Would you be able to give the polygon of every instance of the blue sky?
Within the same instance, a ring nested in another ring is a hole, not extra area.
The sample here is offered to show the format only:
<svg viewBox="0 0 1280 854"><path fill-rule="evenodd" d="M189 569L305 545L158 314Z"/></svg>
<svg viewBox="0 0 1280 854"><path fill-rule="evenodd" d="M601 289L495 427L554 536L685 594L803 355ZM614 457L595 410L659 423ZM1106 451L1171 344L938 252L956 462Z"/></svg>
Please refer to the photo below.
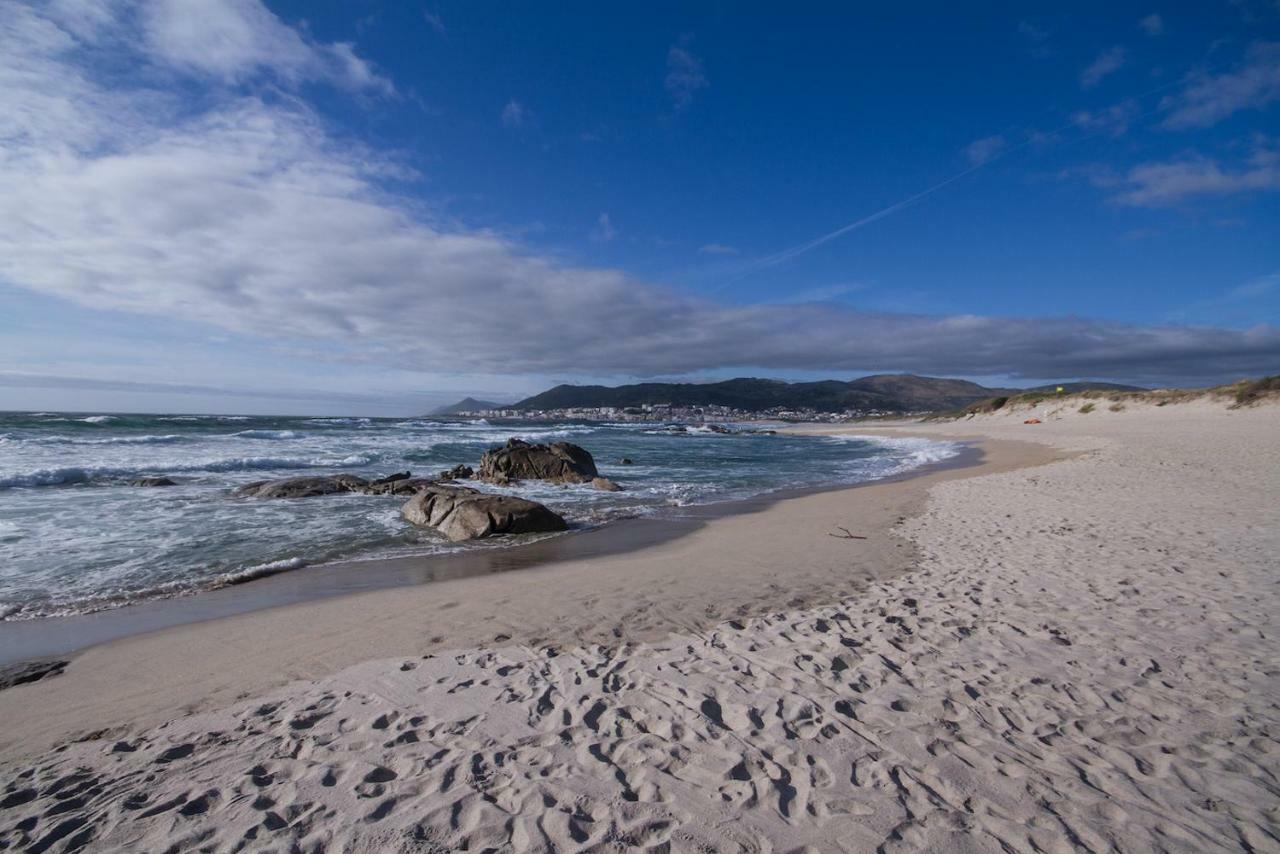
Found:
<svg viewBox="0 0 1280 854"><path fill-rule="evenodd" d="M992 4L976 15L943 3L903 11L810 4L656 4L603 9L597 4L57 0L8 4L0 28L0 108L14 128L0 142L0 407L401 414L469 393L511 399L557 382L754 375L813 379L903 370L1013 384L1090 377L1160 384L1214 382L1280 368L1280 9L1272 2L1080 4L1067 16L1046 5Z"/></svg>

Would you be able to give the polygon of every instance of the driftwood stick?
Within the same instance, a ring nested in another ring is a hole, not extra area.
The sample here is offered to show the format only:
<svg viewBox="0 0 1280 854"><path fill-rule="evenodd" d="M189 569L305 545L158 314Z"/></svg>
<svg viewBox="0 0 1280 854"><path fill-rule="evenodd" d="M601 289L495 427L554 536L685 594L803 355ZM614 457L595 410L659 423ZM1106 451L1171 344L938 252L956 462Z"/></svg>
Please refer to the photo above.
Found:
<svg viewBox="0 0 1280 854"><path fill-rule="evenodd" d="M837 526L838 529L844 533L839 534L828 532L828 535L834 537L842 539L854 539L863 540L868 539L868 537L859 535L854 535L846 528L842 526Z"/></svg>

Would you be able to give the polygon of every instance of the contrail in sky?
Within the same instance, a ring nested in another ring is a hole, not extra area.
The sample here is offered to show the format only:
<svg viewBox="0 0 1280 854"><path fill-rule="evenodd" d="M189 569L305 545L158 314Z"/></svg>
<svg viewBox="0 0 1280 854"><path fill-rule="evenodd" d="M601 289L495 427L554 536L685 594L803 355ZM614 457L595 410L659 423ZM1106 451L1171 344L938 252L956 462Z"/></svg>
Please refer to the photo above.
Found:
<svg viewBox="0 0 1280 854"><path fill-rule="evenodd" d="M982 168L997 157L992 157L907 198L808 242L758 260L752 265L751 269L758 269L775 265L807 252L838 237L879 220L909 206L960 179Z"/></svg>
<svg viewBox="0 0 1280 854"><path fill-rule="evenodd" d="M990 156L978 163L900 201L812 240L760 259L749 264L712 291L716 291L758 270L784 263L844 235L862 228L912 205L955 182L1005 157L1029 146L1035 142L1035 138L1030 138ZM1176 80L1158 86L1131 97L1140 98L1185 82L1185 78L1181 77ZM1052 136L1079 126L1078 122L1073 121L1042 135ZM1065 144L1072 145L1098 136L1108 131L1103 129L1079 137ZM1150 115L1161 110L1159 105L1137 115L1131 121Z"/></svg>

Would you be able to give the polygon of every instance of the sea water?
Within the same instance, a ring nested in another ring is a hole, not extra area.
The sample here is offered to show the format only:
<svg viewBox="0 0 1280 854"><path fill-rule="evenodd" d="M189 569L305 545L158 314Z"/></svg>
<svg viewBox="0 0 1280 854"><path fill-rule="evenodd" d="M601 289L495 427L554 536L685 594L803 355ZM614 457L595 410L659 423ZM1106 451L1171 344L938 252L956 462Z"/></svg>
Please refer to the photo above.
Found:
<svg viewBox="0 0 1280 854"><path fill-rule="evenodd" d="M531 442L571 441L591 451L602 474L620 483L624 492L603 492L586 485L558 485L525 481L506 488L474 483L478 488L522 496L547 504L579 530L630 516L679 512L679 507L745 498L782 489L858 483L889 476L958 454L958 445L917 439L807 436L755 432L770 425L736 425L729 435L694 425L445 421L410 419L63 413L0 413L0 620L21 620L115 608L143 599L188 594L265 575L354 558L403 556L512 545L527 538L503 537L470 544L450 543L399 518L404 497L339 495L287 500L234 498L229 493L238 485L262 479L344 472L374 477L407 470L424 477L461 463L477 466L483 451L516 436ZM166 475L179 483L171 487L132 487L127 481L143 475Z"/></svg>

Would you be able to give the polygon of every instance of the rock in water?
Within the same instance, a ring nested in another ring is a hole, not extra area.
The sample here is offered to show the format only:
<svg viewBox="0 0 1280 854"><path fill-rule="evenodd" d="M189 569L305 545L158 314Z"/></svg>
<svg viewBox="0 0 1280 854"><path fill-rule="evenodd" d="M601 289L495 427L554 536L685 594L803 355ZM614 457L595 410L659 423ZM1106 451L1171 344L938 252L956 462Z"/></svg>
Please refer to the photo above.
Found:
<svg viewBox="0 0 1280 854"><path fill-rule="evenodd" d="M566 483L587 483L599 476L591 454L579 446L564 441L548 445L528 443L513 437L504 446L493 448L485 452L481 459L479 477L484 480L500 484L522 479L535 479Z"/></svg>
<svg viewBox="0 0 1280 854"><path fill-rule="evenodd" d="M368 481L358 476L347 474L328 476L313 476L289 478L251 483L236 489L233 494L244 497L269 498L301 498L339 493L364 491L369 487Z"/></svg>
<svg viewBox="0 0 1280 854"><path fill-rule="evenodd" d="M596 477L591 481L591 485L596 489L604 491L615 492L622 491L622 489L618 484L607 478L603 477Z"/></svg>
<svg viewBox="0 0 1280 854"><path fill-rule="evenodd" d="M129 481L129 486L138 487L159 487L174 486L178 484L175 481L165 476L146 476L133 479Z"/></svg>
<svg viewBox="0 0 1280 854"><path fill-rule="evenodd" d="M440 472L440 479L446 481L460 479L469 479L473 477L475 473L471 467L464 464L458 464L451 469Z"/></svg>
<svg viewBox="0 0 1280 854"><path fill-rule="evenodd" d="M540 503L514 497L484 493L468 487L434 484L428 486L403 505L402 516L412 524L433 527L450 540L455 541L483 538L496 535L561 531L568 529L566 520Z"/></svg>

